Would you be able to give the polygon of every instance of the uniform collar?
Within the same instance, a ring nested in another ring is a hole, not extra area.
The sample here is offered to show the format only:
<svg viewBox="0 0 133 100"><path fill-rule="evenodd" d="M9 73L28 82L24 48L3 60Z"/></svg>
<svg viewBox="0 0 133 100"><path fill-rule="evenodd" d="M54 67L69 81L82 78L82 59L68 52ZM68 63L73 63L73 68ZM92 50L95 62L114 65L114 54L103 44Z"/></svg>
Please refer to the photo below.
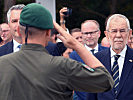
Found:
<svg viewBox="0 0 133 100"><path fill-rule="evenodd" d="M48 53L48 52L45 48L45 47L39 44L25 44L27 45L23 44L22 45L20 50L26 50L39 51L43 51Z"/></svg>

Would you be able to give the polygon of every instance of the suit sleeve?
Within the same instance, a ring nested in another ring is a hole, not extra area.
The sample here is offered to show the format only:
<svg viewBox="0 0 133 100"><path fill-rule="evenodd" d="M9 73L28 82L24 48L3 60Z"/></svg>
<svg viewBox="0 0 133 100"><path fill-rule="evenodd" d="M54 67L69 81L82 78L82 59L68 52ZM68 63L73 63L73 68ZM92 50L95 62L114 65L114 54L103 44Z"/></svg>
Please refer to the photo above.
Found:
<svg viewBox="0 0 133 100"><path fill-rule="evenodd" d="M74 51L70 53L69 56L71 59L76 60L77 60L75 56L75 51Z"/></svg>

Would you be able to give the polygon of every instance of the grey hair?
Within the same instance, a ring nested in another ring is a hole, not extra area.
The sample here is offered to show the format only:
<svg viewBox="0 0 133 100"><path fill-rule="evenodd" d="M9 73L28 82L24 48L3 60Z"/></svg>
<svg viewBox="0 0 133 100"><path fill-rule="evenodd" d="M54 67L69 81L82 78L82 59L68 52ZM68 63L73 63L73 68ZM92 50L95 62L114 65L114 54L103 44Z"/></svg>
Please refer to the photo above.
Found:
<svg viewBox="0 0 133 100"><path fill-rule="evenodd" d="M107 20L106 25L106 29L107 31L109 29L109 25L112 19L117 18L115 17L119 17L125 19L127 23L128 28L130 29L130 23L127 17L121 14L115 14L111 15Z"/></svg>
<svg viewBox="0 0 133 100"><path fill-rule="evenodd" d="M7 18L9 24L10 21L11 11L14 10L22 10L23 9L25 5L23 4L17 4L19 5L15 5L10 8L7 13Z"/></svg>

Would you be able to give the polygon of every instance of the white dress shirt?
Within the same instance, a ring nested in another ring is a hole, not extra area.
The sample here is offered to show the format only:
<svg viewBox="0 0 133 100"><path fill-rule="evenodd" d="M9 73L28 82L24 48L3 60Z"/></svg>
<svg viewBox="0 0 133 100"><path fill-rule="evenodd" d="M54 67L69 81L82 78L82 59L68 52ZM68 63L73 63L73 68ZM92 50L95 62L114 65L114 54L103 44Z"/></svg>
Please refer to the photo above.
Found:
<svg viewBox="0 0 133 100"><path fill-rule="evenodd" d="M94 49L94 54L98 52L98 43ZM89 51L90 51L93 49L89 47L85 44L86 49ZM93 52L91 52L91 53L92 53Z"/></svg>
<svg viewBox="0 0 133 100"><path fill-rule="evenodd" d="M126 45L125 48L117 55L121 55L120 56L118 60L119 70L119 79L120 79L123 67L126 53L127 47ZM114 55L116 55L116 53L111 49L113 48L110 48L111 56L111 69L112 69L114 61Z"/></svg>
<svg viewBox="0 0 133 100"><path fill-rule="evenodd" d="M19 51L18 45L20 45L20 43L19 43L13 39L13 52L15 52Z"/></svg>

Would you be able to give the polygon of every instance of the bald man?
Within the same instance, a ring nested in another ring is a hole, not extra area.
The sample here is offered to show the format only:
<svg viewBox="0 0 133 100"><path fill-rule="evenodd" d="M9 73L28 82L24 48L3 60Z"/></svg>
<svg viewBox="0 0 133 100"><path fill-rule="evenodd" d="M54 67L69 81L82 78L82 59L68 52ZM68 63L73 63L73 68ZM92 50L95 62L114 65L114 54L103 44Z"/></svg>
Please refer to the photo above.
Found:
<svg viewBox="0 0 133 100"><path fill-rule="evenodd" d="M110 44L107 38L105 37L104 37L101 42L101 46L108 47L110 47Z"/></svg>

